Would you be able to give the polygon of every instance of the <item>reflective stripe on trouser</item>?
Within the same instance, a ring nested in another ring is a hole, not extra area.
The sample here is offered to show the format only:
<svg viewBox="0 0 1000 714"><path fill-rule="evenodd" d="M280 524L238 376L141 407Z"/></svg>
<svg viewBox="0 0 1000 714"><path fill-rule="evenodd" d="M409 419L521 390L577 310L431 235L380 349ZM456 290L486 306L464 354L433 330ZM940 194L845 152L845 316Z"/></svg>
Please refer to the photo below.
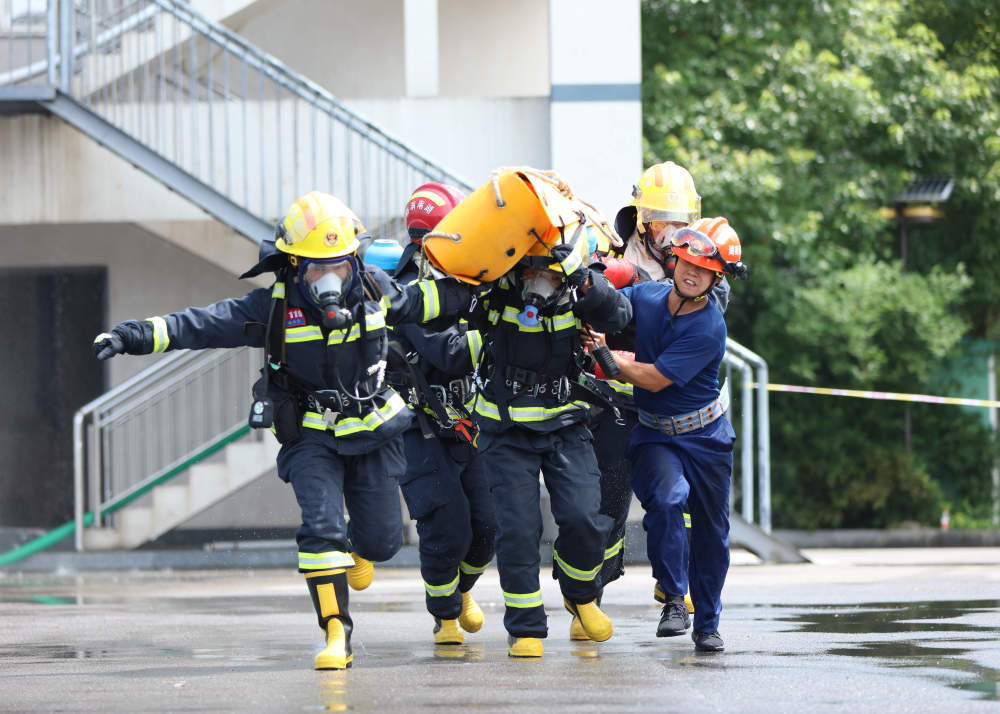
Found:
<svg viewBox="0 0 1000 714"><path fill-rule="evenodd" d="M300 439L282 447L277 459L279 474L291 483L301 510L302 523L296 534L299 554L299 571L306 573L331 568L353 566L352 551L371 561L386 561L398 552L402 542L402 525L396 481L405 468L401 437L390 439L378 449L366 454L345 456L334 451L336 441L329 433L303 429ZM351 515L350 523L345 522L344 503Z"/></svg>
<svg viewBox="0 0 1000 714"><path fill-rule="evenodd" d="M643 521L647 534L647 551L654 577L666 594L683 595L689 588L695 609L694 629L703 632L717 632L721 605L721 595L729 564L729 494L732 466L734 433L727 419L721 418L702 429L630 448L631 485L646 512ZM691 515L690 545L685 526L685 503Z"/></svg>
<svg viewBox="0 0 1000 714"><path fill-rule="evenodd" d="M457 619L462 607L461 593L469 589L492 558L496 527L493 506L484 475L473 450L455 441L446 439L425 439L418 428L404 432L403 438L407 460L405 476L400 479L400 486L410 514L417 522L421 574L425 585L427 610L433 615L443 619Z"/></svg>
<svg viewBox="0 0 1000 714"><path fill-rule="evenodd" d="M629 480L629 467L626 449L630 432L637 422L634 411L621 410L624 424L617 424L613 413L605 411L590 427L594 440L594 449L601 477L601 505L600 512L614 521L605 547L605 558L600 575L602 587L619 578L624 572L625 535L629 509L632 499L632 492Z"/></svg>
<svg viewBox="0 0 1000 714"><path fill-rule="evenodd" d="M600 500L599 475L589 432L583 425L575 424L547 433L533 432L515 427L499 433L480 433L480 458L485 462L497 515L497 565L506 606L504 625L510 634L519 637L543 637L547 635L546 616L542 605L539 582L539 544L542 532L540 504L539 469L543 474L558 532L554 552L555 568L563 595L573 602L587 602L599 596L599 583L596 578L603 560L610 519L599 514Z"/></svg>

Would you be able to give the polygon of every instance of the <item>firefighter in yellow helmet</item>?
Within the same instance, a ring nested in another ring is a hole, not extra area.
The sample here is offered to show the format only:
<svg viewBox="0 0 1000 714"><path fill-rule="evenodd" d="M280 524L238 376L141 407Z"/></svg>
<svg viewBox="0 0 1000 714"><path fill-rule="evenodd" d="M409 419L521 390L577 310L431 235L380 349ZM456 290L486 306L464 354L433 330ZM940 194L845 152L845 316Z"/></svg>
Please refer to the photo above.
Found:
<svg viewBox="0 0 1000 714"><path fill-rule="evenodd" d="M302 523L297 532L298 569L304 576L327 644L315 657L315 669L345 669L352 665L351 633L354 625L348 609L348 585L360 591L372 581L372 562L390 559L402 545L402 525L395 479L405 471L402 435L413 419L402 397L384 380L388 343L387 324L431 319L443 314L456 315L469 303L468 289L455 280L423 281L403 289L379 268L364 263L357 253L364 228L357 216L335 196L315 191L296 200L276 226L275 240L262 243L259 263L241 277L274 271L276 278L270 289L256 289L244 296L140 321L128 320L94 339L94 354L102 361L120 353L143 354L172 350L246 346L265 347L263 377L254 384L250 426L271 429L282 446L277 457L278 477L291 484L301 509ZM344 514L344 504L352 516L348 524Z"/></svg>
<svg viewBox="0 0 1000 714"><path fill-rule="evenodd" d="M674 162L668 161L647 168L632 191L633 200L618 212L615 223L617 232L627 241L620 257L598 250L601 255L595 256L605 266L604 275L619 289L653 280L671 284L675 258L669 240L674 233L700 217L701 201L690 173ZM629 483L629 468L625 450L628 438L637 421L632 384L609 378L605 382L611 392L621 418L607 410L590 423L595 453L600 467L602 499L601 513L613 518L614 525L609 537L601 580L605 586L624 574L625 533L632 493ZM630 326L627 330L607 338L608 344L626 359L634 358L635 329ZM723 279L711 291L710 298L724 314L728 303L730 284ZM575 619L571 624L570 637L577 640L588 639ZM657 584L654 588L654 600L665 603L665 595ZM687 597L688 609L694 609L691 600ZM598 367L597 377L605 377Z"/></svg>
<svg viewBox="0 0 1000 714"><path fill-rule="evenodd" d="M626 242L623 257L633 266L643 271L653 280L669 277L672 270L669 243L671 234L701 217L701 198L696 189L693 178L687 169L671 161L666 161L647 168L633 188L633 200L619 211L615 220L616 231Z"/></svg>

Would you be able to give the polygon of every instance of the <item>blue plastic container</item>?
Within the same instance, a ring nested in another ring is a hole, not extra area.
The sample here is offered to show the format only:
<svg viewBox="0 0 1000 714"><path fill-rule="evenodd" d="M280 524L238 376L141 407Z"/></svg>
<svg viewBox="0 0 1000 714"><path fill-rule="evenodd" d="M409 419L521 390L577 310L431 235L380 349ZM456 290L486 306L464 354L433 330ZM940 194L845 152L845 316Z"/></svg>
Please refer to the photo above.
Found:
<svg viewBox="0 0 1000 714"><path fill-rule="evenodd" d="M369 265L374 265L391 274L395 271L399 260L404 250L397 241L390 239L375 239L367 249L364 255L364 262Z"/></svg>

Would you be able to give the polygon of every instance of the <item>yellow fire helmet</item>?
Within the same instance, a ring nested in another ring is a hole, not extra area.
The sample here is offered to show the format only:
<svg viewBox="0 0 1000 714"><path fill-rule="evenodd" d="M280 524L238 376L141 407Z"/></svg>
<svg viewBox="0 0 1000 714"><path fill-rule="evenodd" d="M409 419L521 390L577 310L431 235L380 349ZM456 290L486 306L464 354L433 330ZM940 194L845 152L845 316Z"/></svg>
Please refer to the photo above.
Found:
<svg viewBox="0 0 1000 714"><path fill-rule="evenodd" d="M434 266L463 282L479 284L496 280L506 273L526 254L544 255L565 236L567 241L581 222L587 222L607 234L608 240L620 244L621 240L597 209L573 196L568 186L553 173L524 167L496 169L489 181L472 193L441 220L435 228L424 237L423 250ZM586 251L587 241L583 235L579 242Z"/></svg>
<svg viewBox="0 0 1000 714"><path fill-rule="evenodd" d="M701 217L701 197L697 192L691 174L684 168L670 161L648 167L633 190L633 201L629 204L636 207L638 222L649 223L653 221L666 221L690 223Z"/></svg>
<svg viewBox="0 0 1000 714"><path fill-rule="evenodd" d="M296 200L276 226L276 247L283 252L302 257L319 259L340 257L354 254L361 244L357 236L365 231L363 224L353 211L340 199L330 194L313 191Z"/></svg>

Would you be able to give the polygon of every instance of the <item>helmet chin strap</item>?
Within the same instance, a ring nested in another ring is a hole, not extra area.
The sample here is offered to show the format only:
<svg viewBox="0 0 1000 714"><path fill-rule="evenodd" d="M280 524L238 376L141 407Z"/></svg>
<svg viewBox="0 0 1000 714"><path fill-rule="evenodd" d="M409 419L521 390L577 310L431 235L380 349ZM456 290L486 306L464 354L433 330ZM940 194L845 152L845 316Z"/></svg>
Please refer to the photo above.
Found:
<svg viewBox="0 0 1000 714"><path fill-rule="evenodd" d="M691 301L696 303L705 300L717 283L718 279L717 277L710 284L706 290L699 295L693 297L684 295L680 290L678 283L675 278L673 289L681 300L680 304L677 309L671 314L670 319L671 328L673 327L674 319L679 313L687 301Z"/></svg>

